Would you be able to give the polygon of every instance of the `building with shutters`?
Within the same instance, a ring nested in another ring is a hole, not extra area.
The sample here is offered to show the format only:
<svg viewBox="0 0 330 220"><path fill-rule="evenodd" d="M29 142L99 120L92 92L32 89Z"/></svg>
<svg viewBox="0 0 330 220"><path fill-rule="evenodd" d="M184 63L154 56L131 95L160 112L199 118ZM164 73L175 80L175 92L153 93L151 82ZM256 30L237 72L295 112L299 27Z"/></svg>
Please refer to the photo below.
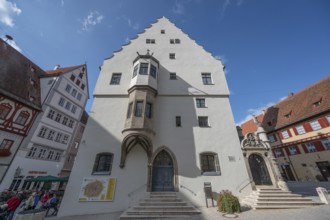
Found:
<svg viewBox="0 0 330 220"><path fill-rule="evenodd" d="M274 154L278 161L282 174L286 179L294 181L330 181L330 75L316 83L296 93L290 93L287 98L265 110L263 114L257 116L257 120L262 122L262 126L266 131ZM241 125L242 131L245 136L248 133L256 131L257 128L253 120L249 120Z"/></svg>
<svg viewBox="0 0 330 220"><path fill-rule="evenodd" d="M60 176L69 175L69 170L70 166L67 165L68 160L73 160L72 145L76 147L75 152L79 146L75 137L79 133L81 118L86 117L84 111L88 98L87 65L81 65L61 68L58 64L53 70L46 71L40 79L40 85L41 94L40 96L42 111L36 119L29 132L22 142L18 151L12 161L7 173L4 177L0 187L0 191L5 189L16 190L37 190L42 188L47 189L58 188L58 185L53 185L49 182L44 184L44 182L33 182L32 180L40 176ZM19 170L19 175L12 175L18 172Z"/></svg>
<svg viewBox="0 0 330 220"><path fill-rule="evenodd" d="M103 62L94 92L94 101L70 179L58 215L63 216L99 213L120 213L154 191L175 191L197 206L205 206L204 183L210 183L214 194L226 189L239 197L243 197L251 192L250 182L241 149L229 101L229 92L225 77L223 64L204 49L167 19L162 17Z"/></svg>

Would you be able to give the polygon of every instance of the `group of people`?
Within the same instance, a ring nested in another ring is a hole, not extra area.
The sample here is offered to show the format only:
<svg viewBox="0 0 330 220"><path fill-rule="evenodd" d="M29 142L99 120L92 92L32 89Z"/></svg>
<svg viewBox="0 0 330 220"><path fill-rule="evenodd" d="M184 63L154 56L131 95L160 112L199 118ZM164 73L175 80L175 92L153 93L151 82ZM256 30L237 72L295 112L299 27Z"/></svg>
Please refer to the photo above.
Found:
<svg viewBox="0 0 330 220"><path fill-rule="evenodd" d="M5 211L7 212L7 216L6 220L12 220L13 217L17 209L22 211L24 210L41 209L45 209L47 210L46 214L47 216L50 209L54 209L52 215L56 215L58 211L57 207L59 202L59 200L54 192L51 198L50 195L48 191L43 191L45 192L33 192L29 194L31 195L26 195L22 192L17 193L7 200L4 204L0 206L0 211Z"/></svg>

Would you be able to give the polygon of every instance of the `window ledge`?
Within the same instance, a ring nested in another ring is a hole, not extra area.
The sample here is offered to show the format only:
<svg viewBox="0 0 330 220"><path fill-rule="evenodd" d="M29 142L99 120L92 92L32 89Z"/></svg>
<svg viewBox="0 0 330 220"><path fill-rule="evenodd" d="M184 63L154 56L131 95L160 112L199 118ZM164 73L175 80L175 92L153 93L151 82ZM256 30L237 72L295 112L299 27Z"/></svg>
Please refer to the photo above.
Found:
<svg viewBox="0 0 330 220"><path fill-rule="evenodd" d="M218 171L216 172L212 171L214 172L203 172L202 175L205 176L219 176L222 174Z"/></svg>
<svg viewBox="0 0 330 220"><path fill-rule="evenodd" d="M92 175L109 175L112 173L108 172L93 172Z"/></svg>

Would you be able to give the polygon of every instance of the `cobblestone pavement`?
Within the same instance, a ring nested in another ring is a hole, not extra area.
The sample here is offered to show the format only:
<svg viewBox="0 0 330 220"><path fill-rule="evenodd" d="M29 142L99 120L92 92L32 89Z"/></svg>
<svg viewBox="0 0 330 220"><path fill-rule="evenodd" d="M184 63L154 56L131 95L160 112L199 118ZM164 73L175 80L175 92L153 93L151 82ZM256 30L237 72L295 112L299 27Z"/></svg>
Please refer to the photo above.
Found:
<svg viewBox="0 0 330 220"><path fill-rule="evenodd" d="M240 212L235 219L248 220L330 220L330 205L321 205L319 206L314 206L301 209L292 209L270 210L248 210L243 208L242 214ZM198 209L200 209L202 213L201 215L193 216L186 218L183 217L179 218L170 218L172 219L164 218L160 218L158 219L167 220L220 220L229 219L228 217L224 217L222 213L218 212L215 207L208 208L202 207ZM118 213L116 216L104 214L99 215L87 215L81 216L61 217L57 217L49 216L46 220L100 220L118 220Z"/></svg>

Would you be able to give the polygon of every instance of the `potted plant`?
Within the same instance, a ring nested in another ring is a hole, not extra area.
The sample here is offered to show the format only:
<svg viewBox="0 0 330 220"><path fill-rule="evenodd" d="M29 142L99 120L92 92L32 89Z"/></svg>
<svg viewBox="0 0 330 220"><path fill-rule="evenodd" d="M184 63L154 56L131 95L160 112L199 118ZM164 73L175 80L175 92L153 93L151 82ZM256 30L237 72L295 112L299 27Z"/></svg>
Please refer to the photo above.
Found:
<svg viewBox="0 0 330 220"><path fill-rule="evenodd" d="M240 213L241 211L241 209L239 201L237 197L233 195L230 191L226 190L222 190L224 191L221 191L217 199L218 212L219 211L225 213L224 216L232 217L236 217L238 216L233 213Z"/></svg>

